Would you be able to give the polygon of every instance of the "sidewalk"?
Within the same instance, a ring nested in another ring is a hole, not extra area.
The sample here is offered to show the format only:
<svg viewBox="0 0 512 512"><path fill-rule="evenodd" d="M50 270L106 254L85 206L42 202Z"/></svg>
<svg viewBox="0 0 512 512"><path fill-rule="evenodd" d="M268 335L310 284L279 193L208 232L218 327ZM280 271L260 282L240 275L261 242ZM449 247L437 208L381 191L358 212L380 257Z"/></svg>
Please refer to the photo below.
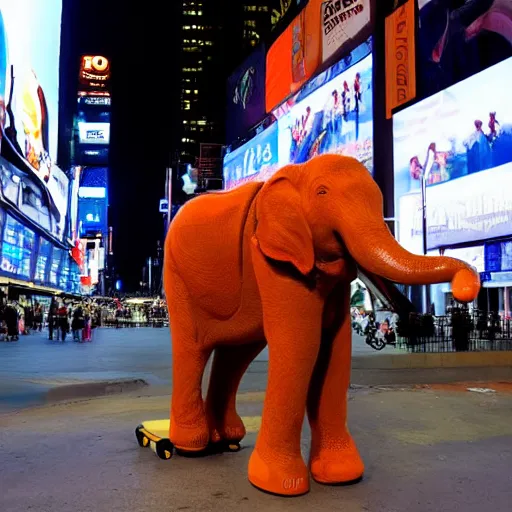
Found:
<svg viewBox="0 0 512 512"><path fill-rule="evenodd" d="M2 486L0 505L1 512L18 512L32 510L39 512L175 512L236 512L327 511L360 512L509 512L512 501L512 430L512 394L501 392L486 394L436 389L394 390L359 389L350 392L350 426L366 464L365 478L360 484L347 487L329 487L313 484L310 494L300 498L286 499L266 495L251 487L246 478L247 464L261 420L262 393L246 393L239 396L239 410L249 430L242 452L195 459L176 457L169 461L160 461L150 450L138 448L133 430L141 420L167 417L169 397L146 397L139 393L43 407L0 416L0 479ZM306 424L303 435L303 455L307 457L311 435Z"/></svg>

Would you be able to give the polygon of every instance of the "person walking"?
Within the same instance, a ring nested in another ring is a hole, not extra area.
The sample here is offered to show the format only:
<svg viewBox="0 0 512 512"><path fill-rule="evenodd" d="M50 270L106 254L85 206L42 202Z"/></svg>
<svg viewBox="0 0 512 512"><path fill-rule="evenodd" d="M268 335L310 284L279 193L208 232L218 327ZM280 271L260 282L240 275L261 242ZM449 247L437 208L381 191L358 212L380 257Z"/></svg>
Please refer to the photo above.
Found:
<svg viewBox="0 0 512 512"><path fill-rule="evenodd" d="M58 326L60 337L62 342L65 342L67 334L69 330L68 310L64 301L57 311L58 321Z"/></svg>
<svg viewBox="0 0 512 512"><path fill-rule="evenodd" d="M86 306L84 312L84 325L82 333L83 342L84 341L92 342L92 319L91 312L89 306Z"/></svg>
<svg viewBox="0 0 512 512"><path fill-rule="evenodd" d="M71 325L73 334L73 341L82 342L80 334L85 327L83 310L81 305L78 305L78 307L74 309L72 321Z"/></svg>
<svg viewBox="0 0 512 512"><path fill-rule="evenodd" d="M56 325L57 319L57 304L55 298L56 297L52 297L49 310L48 313L48 322L49 336L49 340L53 340L53 336ZM57 339L58 337L58 332L57 334Z"/></svg>

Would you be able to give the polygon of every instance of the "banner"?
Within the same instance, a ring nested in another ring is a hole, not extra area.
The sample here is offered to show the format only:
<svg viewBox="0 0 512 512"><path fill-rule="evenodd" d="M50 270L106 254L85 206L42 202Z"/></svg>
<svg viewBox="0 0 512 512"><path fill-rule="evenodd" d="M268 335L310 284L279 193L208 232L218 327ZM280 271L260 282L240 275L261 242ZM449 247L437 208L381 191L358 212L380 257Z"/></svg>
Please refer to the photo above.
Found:
<svg viewBox="0 0 512 512"><path fill-rule="evenodd" d="M228 79L227 92L226 136L229 143L246 134L251 128L262 120L266 116L265 105L265 79L266 51L264 45L260 45Z"/></svg>
<svg viewBox="0 0 512 512"><path fill-rule="evenodd" d="M371 0L328 0L322 4L322 16L323 24L322 41L323 49L322 53L324 62L334 55L339 49L357 35L370 23L371 8L370 6Z"/></svg>
<svg viewBox="0 0 512 512"><path fill-rule="evenodd" d="M408 0L404 5L400 7L385 19L386 78L386 118L390 119L395 108L414 99L416 95L415 45L415 13L414 0Z"/></svg>

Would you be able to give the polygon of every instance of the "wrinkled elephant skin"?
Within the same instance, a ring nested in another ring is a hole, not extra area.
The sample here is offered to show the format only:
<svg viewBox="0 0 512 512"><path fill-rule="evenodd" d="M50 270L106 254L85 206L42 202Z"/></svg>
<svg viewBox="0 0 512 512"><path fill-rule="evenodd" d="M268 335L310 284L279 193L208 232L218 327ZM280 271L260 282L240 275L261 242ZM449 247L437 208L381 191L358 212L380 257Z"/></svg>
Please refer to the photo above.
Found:
<svg viewBox="0 0 512 512"><path fill-rule="evenodd" d="M165 284L173 341L173 386L170 437L178 449L200 452L210 442L243 439L246 430L235 409L237 387L250 362L269 343L269 374L261 428L248 468L249 482L267 492L290 496L304 494L309 490L309 475L322 484L347 483L362 478L364 466L347 426L347 393L350 379L351 329L349 310L350 282L356 277L358 269L403 284L426 284L452 280L453 296L462 301L473 301L480 288L478 275L470 266L453 258L416 256L407 252L394 240L383 220L382 194L366 169L353 158L325 154L303 164L284 167L266 183L250 183L232 191L206 194L184 205L171 224L165 247ZM306 410L313 435L308 468L300 452L301 427ZM201 382L206 362L214 350L214 358L206 401L201 397Z"/></svg>

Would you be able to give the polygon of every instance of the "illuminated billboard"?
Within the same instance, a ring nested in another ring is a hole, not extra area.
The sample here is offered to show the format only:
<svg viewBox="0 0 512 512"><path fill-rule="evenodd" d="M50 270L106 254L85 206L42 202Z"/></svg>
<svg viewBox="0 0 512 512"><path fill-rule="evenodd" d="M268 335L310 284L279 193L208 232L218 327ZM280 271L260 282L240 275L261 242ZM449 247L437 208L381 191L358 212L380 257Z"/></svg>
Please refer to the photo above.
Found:
<svg viewBox="0 0 512 512"><path fill-rule="evenodd" d="M84 55L81 59L79 78L80 90L82 92L99 92L108 93L109 89L110 75L110 61L106 57L97 55Z"/></svg>
<svg viewBox="0 0 512 512"><path fill-rule="evenodd" d="M32 269L33 255L36 249L35 245L36 237L35 233L8 214L5 214L5 222L1 247L1 254L0 269L5 273L20 277L27 279L31 279L32 275Z"/></svg>
<svg viewBox="0 0 512 512"><path fill-rule="evenodd" d="M399 219L399 241L407 249L418 254L423 248L421 184L423 175L426 181L427 247L431 249L487 240L512 235L512 104L510 100L510 81L512 77L512 57L400 112L393 117L394 151L395 216Z"/></svg>
<svg viewBox="0 0 512 512"><path fill-rule="evenodd" d="M278 125L276 122L245 144L226 155L224 161L224 189L230 189L252 180L264 181L270 177L279 169L278 138Z"/></svg>
<svg viewBox="0 0 512 512"><path fill-rule="evenodd" d="M78 208L79 234L81 237L102 235L106 239L108 230L108 169L103 167L95 168L90 167L84 169L81 181L81 185L78 191Z"/></svg>
<svg viewBox="0 0 512 512"><path fill-rule="evenodd" d="M229 78L227 84L226 139L231 142L246 134L248 130L261 121L266 116L265 103L265 63L266 53L264 45L260 45L235 71Z"/></svg>
<svg viewBox="0 0 512 512"><path fill-rule="evenodd" d="M79 138L80 144L97 144L108 145L110 141L110 123L100 123L82 122L78 122L79 132Z"/></svg>
<svg viewBox="0 0 512 512"><path fill-rule="evenodd" d="M339 62L303 86L301 90L272 113L279 120L241 146L227 153L224 159L224 188L229 189L250 181L265 181L281 167L290 163L302 163L317 155L329 153L356 157L373 174L373 116L372 41L370 37L366 42L359 46Z"/></svg>
<svg viewBox="0 0 512 512"><path fill-rule="evenodd" d="M418 86L420 94L425 97L444 89L512 56L512 2L508 0L479 0L451 2L444 0L419 0L418 27Z"/></svg>
<svg viewBox="0 0 512 512"><path fill-rule="evenodd" d="M56 160L58 135L59 65L61 26L62 0L26 0L22 1L0 0L0 67L0 101L5 107L5 124L3 144L7 143L44 178L49 173L52 161Z"/></svg>
<svg viewBox="0 0 512 512"><path fill-rule="evenodd" d="M362 60L336 76L318 77L322 85L307 95L300 93L286 104L288 112L279 119L279 154L281 163L302 163L319 154L337 154L355 157L373 173L373 114L372 57L371 52Z"/></svg>
<svg viewBox="0 0 512 512"><path fill-rule="evenodd" d="M371 0L310 0L307 4L272 45L267 53L266 64L266 109L269 113L291 94L296 93L323 65L327 66L340 55L344 48L348 51L359 42L369 37L372 25Z"/></svg>

